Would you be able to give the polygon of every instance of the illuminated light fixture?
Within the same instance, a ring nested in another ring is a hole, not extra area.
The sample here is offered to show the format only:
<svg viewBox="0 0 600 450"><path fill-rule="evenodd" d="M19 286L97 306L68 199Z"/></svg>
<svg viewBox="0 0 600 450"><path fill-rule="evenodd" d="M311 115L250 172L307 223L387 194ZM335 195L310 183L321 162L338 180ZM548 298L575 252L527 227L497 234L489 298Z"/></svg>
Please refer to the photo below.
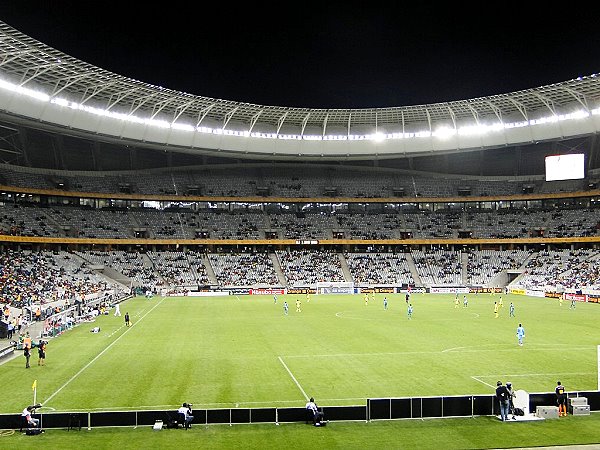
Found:
<svg viewBox="0 0 600 450"><path fill-rule="evenodd" d="M385 134L380 132L377 132L369 136L369 139L376 142L382 142L386 139L386 135Z"/></svg>
<svg viewBox="0 0 600 450"><path fill-rule="evenodd" d="M191 132L195 131L195 130L194 126L188 124L178 123L172 123L171 126L172 129L186 131L191 131Z"/></svg>
<svg viewBox="0 0 600 450"><path fill-rule="evenodd" d="M373 134L357 135L302 135L267 133L252 133L248 131L240 131L226 130L201 126L194 127L188 124L167 121L148 118L143 118L128 114L115 112L80 104L58 97L51 97L47 94L33 89L26 88L4 80L0 80L0 88L41 101L46 102L100 116L127 122L166 129L171 128L176 130L209 134L270 139L318 141L354 141L371 140L376 142L413 138L429 138L446 139L456 134L466 136L500 132L504 130L540 125L557 123L561 121L585 119L594 116L600 115L600 108L593 109L589 112L584 110L579 110L569 113L513 122L503 123L465 125L454 129L447 127L441 127L433 132L426 130L407 133L394 133L386 134L378 132Z"/></svg>
<svg viewBox="0 0 600 450"><path fill-rule="evenodd" d="M453 128L447 127L441 127L434 131L433 136L437 137L441 139L447 139L457 134L457 130Z"/></svg>

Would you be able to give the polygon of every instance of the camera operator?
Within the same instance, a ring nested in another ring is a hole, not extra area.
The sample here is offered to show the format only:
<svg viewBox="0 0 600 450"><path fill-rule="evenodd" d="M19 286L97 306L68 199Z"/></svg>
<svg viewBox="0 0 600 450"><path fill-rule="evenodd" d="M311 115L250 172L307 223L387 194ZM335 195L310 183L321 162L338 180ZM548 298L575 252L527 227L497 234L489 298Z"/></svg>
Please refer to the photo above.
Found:
<svg viewBox="0 0 600 450"><path fill-rule="evenodd" d="M178 409L178 413L184 416L184 428L190 428L191 426L191 422L192 422L194 418L192 408L192 404L184 403L183 403L181 407Z"/></svg>
<svg viewBox="0 0 600 450"><path fill-rule="evenodd" d="M33 418L31 413L35 413L35 409L40 406L42 405L30 405L25 408L22 413L21 416L26 420L29 427L38 428L40 423L39 419Z"/></svg>
<svg viewBox="0 0 600 450"><path fill-rule="evenodd" d="M322 426L327 424L324 420L324 415L322 411L320 411L317 405L312 397L311 397L306 405L306 410L312 414L313 424L315 426Z"/></svg>

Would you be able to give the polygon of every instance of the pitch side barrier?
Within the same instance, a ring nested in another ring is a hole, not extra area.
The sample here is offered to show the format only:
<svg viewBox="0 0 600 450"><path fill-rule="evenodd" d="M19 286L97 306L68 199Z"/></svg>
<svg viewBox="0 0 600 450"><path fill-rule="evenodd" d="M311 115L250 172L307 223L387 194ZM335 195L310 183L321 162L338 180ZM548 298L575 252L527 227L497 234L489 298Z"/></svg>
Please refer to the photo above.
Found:
<svg viewBox="0 0 600 450"><path fill-rule="evenodd" d="M452 418L499 415L498 403L494 394L485 395L426 397L386 398L367 399L366 405L348 406L326 406L321 408L327 421L363 421L434 418ZM173 418L176 408L168 410L120 411L96 412L39 412L33 415L40 420L41 427L46 429L63 428L76 430L106 427L127 427L154 426L158 420L166 424ZM268 407L264 408L203 409L193 409L194 424L200 425L221 424L245 424L270 423L274 424L302 422L308 423L305 407L290 407L282 408ZM538 406L555 405L556 398L554 392L529 394L529 411L534 412ZM600 411L600 391L578 391L568 393L569 398L586 397L591 411ZM0 429L21 429L21 417L19 412L12 414L0 414Z"/></svg>
<svg viewBox="0 0 600 450"><path fill-rule="evenodd" d="M588 289L578 290L574 290L570 289L563 292L559 292L542 290L538 290L515 288L509 288L510 294L523 295L533 297L542 297L550 299L558 299L562 298L564 300L569 301L573 300L579 302L600 303L600 291Z"/></svg>

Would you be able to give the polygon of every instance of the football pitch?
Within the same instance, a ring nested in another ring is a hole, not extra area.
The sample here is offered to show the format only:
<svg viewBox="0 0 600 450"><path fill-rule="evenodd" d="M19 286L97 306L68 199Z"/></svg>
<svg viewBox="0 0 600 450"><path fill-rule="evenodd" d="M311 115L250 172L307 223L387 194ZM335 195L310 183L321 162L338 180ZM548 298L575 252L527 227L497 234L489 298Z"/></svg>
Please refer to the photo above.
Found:
<svg viewBox="0 0 600 450"><path fill-rule="evenodd" d="M415 312L409 320L404 295L387 295L388 309L383 309L384 294L378 294L365 305L364 295L323 295L317 296L279 295L276 304L272 296L133 298L121 304L122 317L115 317L112 310L94 322L81 324L49 342L45 366L38 366L34 350L29 370L21 353L0 366L0 382L5 391L0 413L17 413L33 400L32 383L37 381L36 400L44 405L40 412L143 410L176 408L183 402L193 403L195 409L304 406L308 397L315 397L320 406L345 405L364 405L367 398L408 397L493 394L497 380L512 382L514 388L534 392L552 392L558 379L572 392L598 389L597 352L600 305L579 303L572 309L569 301L560 305L558 300L505 294L497 319L494 314L494 303L501 295L470 294L468 307L463 306L462 293L456 308L453 295L414 293L410 298ZM524 345L519 347L515 331L520 322L525 329ZM125 327L124 313L130 314L133 326ZM509 317L509 303L515 304L515 317ZM289 304L289 313L284 315L283 301ZM301 300L301 312L296 312L296 300ZM99 325L100 333L89 331Z"/></svg>

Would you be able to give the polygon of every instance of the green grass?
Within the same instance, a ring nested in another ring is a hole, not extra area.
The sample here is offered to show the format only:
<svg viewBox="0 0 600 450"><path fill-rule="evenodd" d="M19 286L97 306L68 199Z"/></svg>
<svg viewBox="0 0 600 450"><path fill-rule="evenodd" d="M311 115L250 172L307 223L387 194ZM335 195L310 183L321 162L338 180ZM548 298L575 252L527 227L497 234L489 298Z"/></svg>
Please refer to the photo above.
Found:
<svg viewBox="0 0 600 450"><path fill-rule="evenodd" d="M512 381L515 388L533 392L550 392L559 378L569 391L597 389L597 325L600 319L600 305L579 303L574 311L554 300L507 295L499 318L494 318L493 303L500 296L470 295L469 308L454 308L453 295L413 294L414 316L408 321L404 299L399 295L388 295L389 309L384 311L380 294L366 306L362 296L313 296L309 304L303 296L280 296L275 306L272 296L145 298L131 299L120 307L123 314L129 310L134 326L125 329L123 317L101 316L94 324L83 324L49 342L45 367L38 367L35 351L32 368L25 369L22 355L0 366L0 381L7 393L0 405L0 412L15 413L32 401L32 381L37 380L37 400L43 403L46 411L80 411L172 408L187 400L199 408L281 406L304 406L306 396L314 396L320 405L364 405L366 398L482 394L492 394L497 380ZM521 321L526 329L525 346L517 346L516 327ZM516 318L507 317L510 300L516 304ZM295 312L295 299L302 299L302 313ZM283 301L290 303L289 316L283 316ZM102 327L98 334L88 332L95 325Z"/></svg>
<svg viewBox="0 0 600 450"><path fill-rule="evenodd" d="M176 449L187 448L230 449L304 449L310 447L326 449L403 449L436 450L508 448L516 448L558 445L592 444L599 442L600 413L589 416L574 416L537 422L503 423L491 417L387 421L366 423L362 422L335 422L321 429L303 424L287 424L235 425L231 427L226 425L193 426L190 430L169 430L153 431L151 427L131 428L96 428L89 431L67 431L63 429L52 429L39 436L25 436L17 432L10 435L0 435L0 446L4 448L27 449L71 449L92 448L96 450L107 449Z"/></svg>
<svg viewBox="0 0 600 450"><path fill-rule="evenodd" d="M44 404L43 412L174 408L186 400L200 408L282 406L304 406L305 395L314 396L321 405L365 405L365 398L386 397L492 394L497 380L512 381L516 388L534 392L550 392L559 378L569 391L597 389L597 324L600 318L600 305L579 303L574 311L554 300L506 295L499 318L494 318L493 303L499 296L470 295L469 308L454 308L454 295L413 294L414 313L412 320L407 319L404 297L388 294L389 310L383 311L383 294L365 306L362 296L318 296L307 303L303 296L279 296L276 306L271 296L130 299L120 307L123 314L129 310L134 326L125 329L123 317L101 316L95 323L83 324L49 342L45 367L38 367L35 351L31 369L25 369L21 354L0 366L0 380L5 394L0 405L1 413L18 413L33 400L32 383L37 380L37 400ZM41 436L31 437L17 433L0 436L0 446L8 448L82 448L163 449L194 445L210 448L305 448L307 443L330 449L376 448L471 449L598 443L599 414L584 417L572 417L528 423L504 424L491 417L363 422L336 422L321 430L302 424L275 424L194 426L191 430L154 430L150 428L96 428L79 432L51 429ZM526 329L525 346L517 346L516 327L521 321ZM516 304L516 318L507 317L510 300ZM302 299L302 313L295 313L295 299ZM289 316L283 316L283 301L290 303ZM101 326L100 334L89 333L93 326Z"/></svg>

